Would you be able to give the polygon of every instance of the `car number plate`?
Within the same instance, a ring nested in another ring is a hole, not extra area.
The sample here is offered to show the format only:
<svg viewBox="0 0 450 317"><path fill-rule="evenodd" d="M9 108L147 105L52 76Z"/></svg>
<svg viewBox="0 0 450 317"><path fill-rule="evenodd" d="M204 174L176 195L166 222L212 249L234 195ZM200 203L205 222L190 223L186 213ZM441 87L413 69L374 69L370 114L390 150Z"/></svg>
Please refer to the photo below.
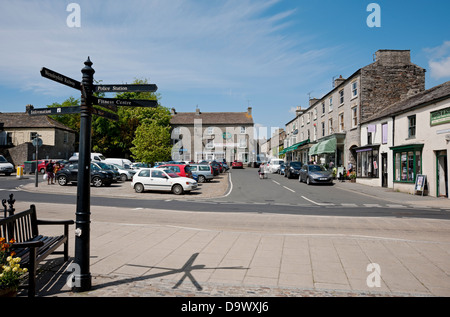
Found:
<svg viewBox="0 0 450 317"><path fill-rule="evenodd" d="M320 178L320 180L327 180L327 178L322 178L324 177Z"/></svg>

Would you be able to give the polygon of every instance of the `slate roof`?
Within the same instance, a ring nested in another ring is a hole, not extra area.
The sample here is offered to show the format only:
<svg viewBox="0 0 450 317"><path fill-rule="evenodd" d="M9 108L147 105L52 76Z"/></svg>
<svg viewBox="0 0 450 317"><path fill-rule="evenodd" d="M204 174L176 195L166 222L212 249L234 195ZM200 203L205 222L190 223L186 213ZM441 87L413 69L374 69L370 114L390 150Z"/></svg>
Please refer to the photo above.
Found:
<svg viewBox="0 0 450 317"><path fill-rule="evenodd" d="M202 119L202 125L254 125L252 115L247 112L185 112L177 112L174 114L172 114L172 118L170 122L171 125L193 125L195 119Z"/></svg>
<svg viewBox="0 0 450 317"><path fill-rule="evenodd" d="M54 120L47 116L31 116L27 113L0 113L0 122L4 124L4 130L15 128L50 128L59 129L71 132L76 132L64 125Z"/></svg>
<svg viewBox="0 0 450 317"><path fill-rule="evenodd" d="M424 106L430 103L440 101L438 100L443 99L450 98L450 81L449 81L442 84L429 89L415 95L406 99L393 104L385 108L376 114L368 118L360 123L365 123L381 118L398 114L412 110L419 107Z"/></svg>

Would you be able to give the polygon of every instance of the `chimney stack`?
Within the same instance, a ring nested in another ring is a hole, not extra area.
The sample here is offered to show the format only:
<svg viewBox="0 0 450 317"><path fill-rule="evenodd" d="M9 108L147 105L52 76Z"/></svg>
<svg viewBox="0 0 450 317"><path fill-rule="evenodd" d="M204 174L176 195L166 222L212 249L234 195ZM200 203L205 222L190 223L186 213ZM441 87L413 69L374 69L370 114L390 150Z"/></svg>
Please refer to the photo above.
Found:
<svg viewBox="0 0 450 317"><path fill-rule="evenodd" d="M341 76L343 75L340 75L340 77L334 80L334 86L335 88L341 85L346 79Z"/></svg>

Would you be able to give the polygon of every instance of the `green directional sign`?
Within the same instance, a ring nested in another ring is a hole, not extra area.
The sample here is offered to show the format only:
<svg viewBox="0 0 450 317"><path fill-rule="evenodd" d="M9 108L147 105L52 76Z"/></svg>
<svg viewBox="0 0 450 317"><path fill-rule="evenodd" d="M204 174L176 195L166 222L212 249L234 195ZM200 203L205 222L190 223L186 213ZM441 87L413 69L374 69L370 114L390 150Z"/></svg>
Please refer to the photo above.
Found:
<svg viewBox="0 0 450 317"><path fill-rule="evenodd" d="M118 121L119 120L119 116L118 115L101 109L93 107L92 109L92 113L95 115L97 115L114 121Z"/></svg>
<svg viewBox="0 0 450 317"><path fill-rule="evenodd" d="M128 99L130 100L111 98L93 98L93 101L96 105L104 107L113 106L119 106L140 107L157 107L159 103L155 100L142 100Z"/></svg>
<svg viewBox="0 0 450 317"><path fill-rule="evenodd" d="M123 92L156 92L158 88L157 85L153 84L133 84L129 85L95 85L94 87L94 91L97 92L114 92L118 93Z"/></svg>
<svg viewBox="0 0 450 317"><path fill-rule="evenodd" d="M60 115L71 114L80 113L80 108L79 106L76 106L72 107L61 107L45 108L31 109L29 113L31 116L50 115Z"/></svg>
<svg viewBox="0 0 450 317"><path fill-rule="evenodd" d="M65 85L78 90L81 90L81 83L78 81L58 73L52 70L48 69L44 67L45 68L42 68L40 72L42 77L44 77L57 82Z"/></svg>

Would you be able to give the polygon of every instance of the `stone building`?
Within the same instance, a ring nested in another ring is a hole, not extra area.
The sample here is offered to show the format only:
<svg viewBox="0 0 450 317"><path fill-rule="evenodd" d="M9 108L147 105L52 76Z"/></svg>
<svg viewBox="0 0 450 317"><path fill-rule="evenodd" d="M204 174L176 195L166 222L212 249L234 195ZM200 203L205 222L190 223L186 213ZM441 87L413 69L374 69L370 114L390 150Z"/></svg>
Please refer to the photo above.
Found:
<svg viewBox="0 0 450 317"><path fill-rule="evenodd" d="M337 166L348 166L348 163L356 165L356 155L355 148L360 147L360 123L388 106L425 90L425 69L411 63L409 50L378 50L375 55L375 62L360 69L347 78L341 76L334 81L334 87L320 99L311 99L307 109L297 109L297 117L286 125L286 157L295 157L303 161L312 160L325 164L332 162Z"/></svg>
<svg viewBox="0 0 450 317"><path fill-rule="evenodd" d="M38 134L42 140L42 145L39 149L39 155L38 159L43 159L47 158L54 159L68 159L74 151L76 132L47 116L30 116L28 112L33 107L29 105L26 112L22 113L0 113L0 121L3 125L3 131L0 132L0 153L9 159L15 165L19 165L26 161L35 160L35 148L31 142Z"/></svg>
<svg viewBox="0 0 450 317"><path fill-rule="evenodd" d="M361 146L356 149L357 154L357 182L373 186L389 187L394 190L414 194L416 190L417 176L422 175L426 184L423 193L437 197L448 197L449 179L448 174L450 143L450 82L446 82L387 107L361 123Z"/></svg>
<svg viewBox="0 0 450 317"><path fill-rule="evenodd" d="M208 161L213 160L230 162L237 160L247 163L256 161L256 156L258 152L257 143L254 138L255 133L251 107L249 107L246 112L202 112L197 107L196 112L178 112L172 108L172 117L170 123L172 127L172 140L173 144L172 153L172 160L193 161L198 162L204 160Z"/></svg>

